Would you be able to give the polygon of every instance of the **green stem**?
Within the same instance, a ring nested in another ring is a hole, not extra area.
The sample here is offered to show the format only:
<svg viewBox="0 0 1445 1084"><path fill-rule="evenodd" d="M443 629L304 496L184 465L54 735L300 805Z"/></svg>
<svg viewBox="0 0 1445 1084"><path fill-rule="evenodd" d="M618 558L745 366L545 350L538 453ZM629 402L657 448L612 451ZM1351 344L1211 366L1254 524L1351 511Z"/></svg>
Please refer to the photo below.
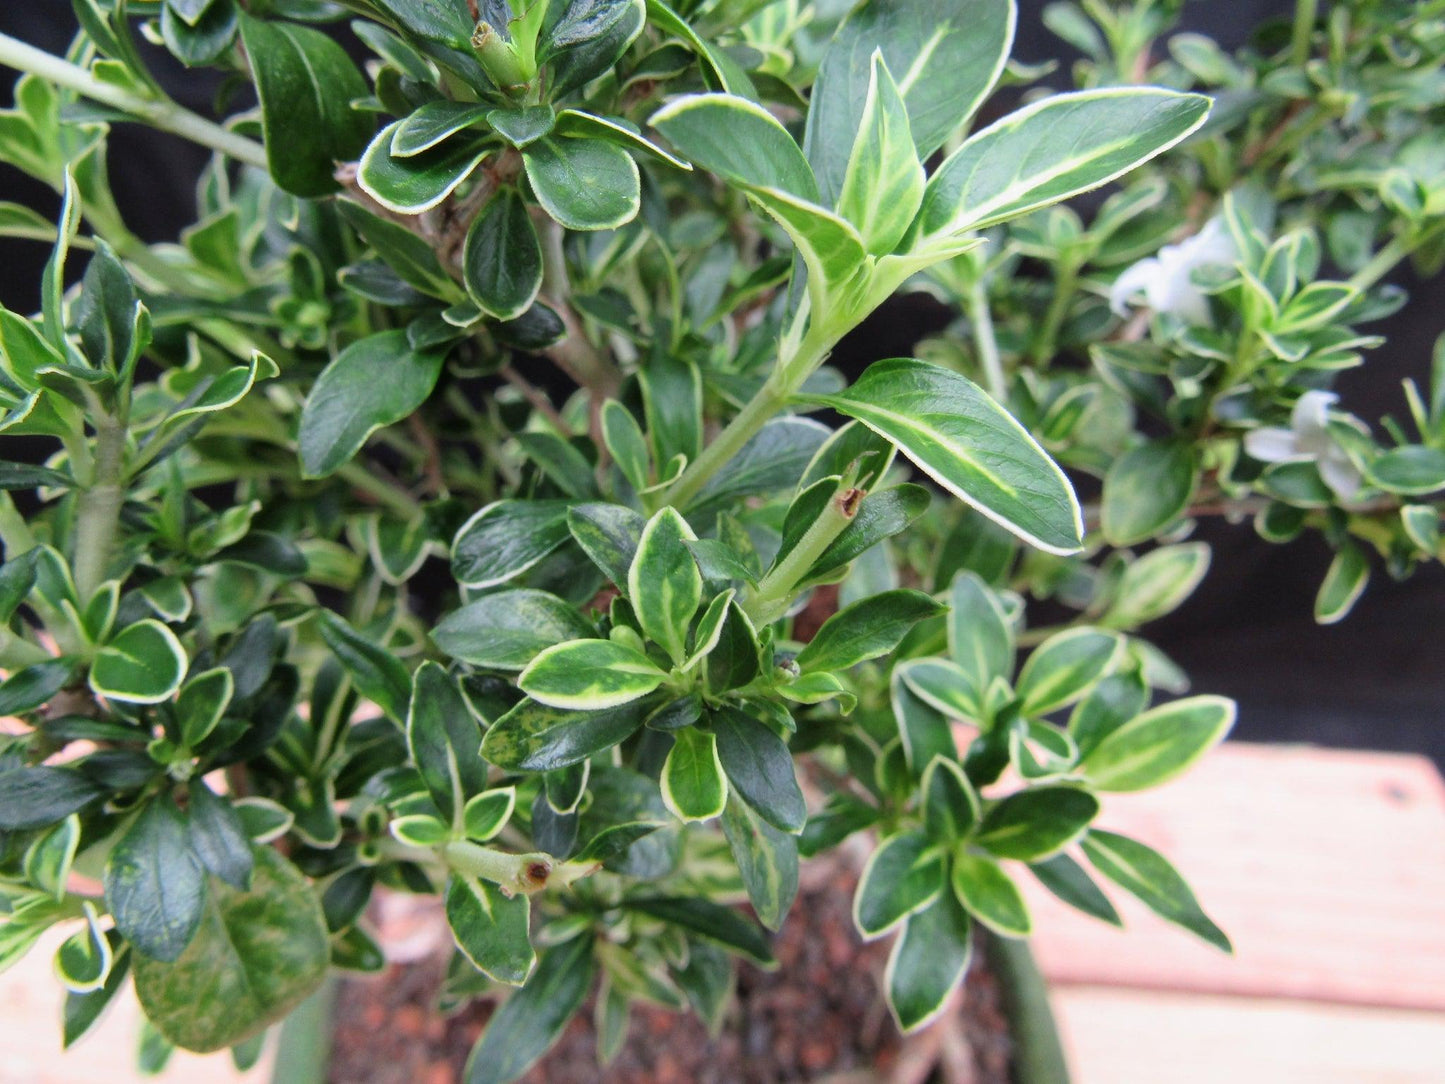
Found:
<svg viewBox="0 0 1445 1084"><path fill-rule="evenodd" d="M261 169L267 169L266 153L262 145L228 130L193 113L170 101L147 98L120 87L102 82L85 69L31 46L8 35L0 34L0 64L24 72L32 73L93 100L114 107L157 128L182 137Z"/></svg>
<svg viewBox="0 0 1445 1084"><path fill-rule="evenodd" d="M1371 260L1351 277L1349 284L1359 290L1369 289L1422 246L1431 240L1445 228L1445 223L1436 223L1425 231L1412 237L1407 235L1398 235L1378 251Z"/></svg>
<svg viewBox="0 0 1445 1084"><path fill-rule="evenodd" d="M422 511L422 504L409 494L368 471L362 463L352 461L339 468L336 475L355 488L369 495L385 506L411 520Z"/></svg>
<svg viewBox="0 0 1445 1084"><path fill-rule="evenodd" d="M93 482L79 496L75 523L74 574L78 594L83 603L89 599L105 577L124 499L124 491L121 484L126 434L125 426L116 419L107 417L97 423Z"/></svg>
<svg viewBox="0 0 1445 1084"><path fill-rule="evenodd" d="M731 460L754 435L781 410L823 361L841 336L815 323L791 356L781 359L764 385L712 442L708 444L665 494L664 504L681 508L697 494L714 474Z"/></svg>
<svg viewBox="0 0 1445 1084"><path fill-rule="evenodd" d="M829 501L827 506L785 558L750 591L743 608L756 625L762 627L775 621L785 613L795 593L795 588L825 551L852 522L857 513L861 492L845 481Z"/></svg>
<svg viewBox="0 0 1445 1084"><path fill-rule="evenodd" d="M1295 10L1290 53L1291 64L1297 67L1301 66L1310 58L1313 33L1317 17L1318 0L1297 0Z"/></svg>
<svg viewBox="0 0 1445 1084"><path fill-rule="evenodd" d="M1006 401L1007 395L1006 379L1002 366L990 309L986 286L981 275L971 287L967 299L969 320L972 327L974 342L986 388L992 397L1002 403Z"/></svg>
<svg viewBox="0 0 1445 1084"><path fill-rule="evenodd" d="M1031 350L1032 361L1046 369L1054 354L1059 334L1077 283L1078 268L1072 262L1064 262L1059 265L1054 294Z"/></svg>

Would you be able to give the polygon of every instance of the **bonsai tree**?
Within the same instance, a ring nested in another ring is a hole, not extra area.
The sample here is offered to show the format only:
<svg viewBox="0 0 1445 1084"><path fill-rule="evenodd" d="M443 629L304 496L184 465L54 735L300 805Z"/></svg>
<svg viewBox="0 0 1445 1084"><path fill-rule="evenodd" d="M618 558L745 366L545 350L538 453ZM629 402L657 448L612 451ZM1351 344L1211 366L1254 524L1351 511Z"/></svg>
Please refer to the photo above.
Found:
<svg viewBox="0 0 1445 1084"><path fill-rule="evenodd" d="M344 0L73 0L79 31L63 58L0 36L0 62L22 72L0 124L0 159L55 187L60 219L0 204L6 242L52 245L34 313L0 311L0 426L12 440L0 471L0 713L23 721L0 738L0 968L58 924L67 1045L131 982L154 1032L151 1045L256 1057L261 1035L337 970L383 966L364 914L375 890L440 895L456 945L445 992L450 1005L511 987L467 1068L470 1084L515 1080L594 993L602 1060L618 1050L637 1000L723 1019L737 957L768 967L805 860L864 832L870 852L853 904L860 938L893 938L885 995L900 1029L922 1028L949 1003L981 931L1018 939L1032 929L1021 877L1104 922L1120 922L1101 881L1223 950L1230 946L1170 862L1146 843L1094 827L1102 796L1167 783L1227 734L1235 705L1204 693L1139 632L1199 586L1211 554L1189 535L1200 516L1247 521L1270 543L1318 531L1337 551L1315 607L1321 622L1344 617L1376 564L1399 576L1441 555L1439 491L1445 486L1445 355L1377 431L1340 408L1330 384L1382 341L1359 329L1405 302L1383 277L1407 257L1432 274L1445 259L1439 85L1444 35L1438 5L1349 0L1262 29L1238 56L1175 28L1179 0L1051 4L1047 23L1084 53L1066 93L1008 58L1016 17L1011 0L865 0L846 15L788 0ZM193 225L173 244L143 244L107 187L109 131L143 123L210 148ZM836 345L897 293L926 290L957 313L948 330L849 379L827 363ZM213 120L177 106L142 60L139 39L227 74Z"/></svg>

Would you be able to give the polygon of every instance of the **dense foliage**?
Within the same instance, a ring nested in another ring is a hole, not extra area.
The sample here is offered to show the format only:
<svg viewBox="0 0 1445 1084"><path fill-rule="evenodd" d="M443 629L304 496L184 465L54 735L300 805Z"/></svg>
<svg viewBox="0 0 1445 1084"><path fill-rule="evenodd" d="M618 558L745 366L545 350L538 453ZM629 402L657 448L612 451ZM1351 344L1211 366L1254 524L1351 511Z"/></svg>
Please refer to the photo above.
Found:
<svg viewBox="0 0 1445 1084"><path fill-rule="evenodd" d="M76 1041L129 979L154 1029L144 1051L232 1049L239 1061L333 969L377 970L384 961L364 918L373 890L441 894L457 946L443 998L449 1007L512 986L468 1067L469 1084L517 1078L594 991L602 1059L617 1051L636 1000L691 1010L720 1027L736 957L773 965L767 933L786 920L803 859L846 844L870 852L854 905L860 937L894 937L885 994L902 1029L927 1024L961 981L978 925L1007 938L1031 932L1020 876L1103 921L1120 922L1100 879L1221 949L1229 945L1173 866L1145 843L1095 827L1101 796L1170 781L1227 734L1234 704L1186 691L1187 679L1138 629L1179 606L1207 575L1209 547L1188 537L1199 516L1247 520L1270 543L1320 531L1338 553L1315 606L1321 622L1344 616L1378 563L1397 576L1438 557L1445 462L1445 355L1377 431L1338 407L1330 383L1382 341L1360 329L1405 302L1382 278L1408 257L1429 274L1445 263L1445 4L1350 0L1261 29L1238 56L1174 28L1180 0L1052 4L1048 25L1084 53L1067 94L1034 86L1050 72L1007 63L1016 15L1010 0L865 0L851 12L789 0L344 0L73 0L81 29L64 59L0 36L0 62L26 71L0 124L0 156L63 195L60 222L0 203L0 234L53 246L36 316L0 311L0 429L17 442L0 467L0 714L24 721L0 737L0 969L63 923L64 1041ZM137 120L211 147L195 223L174 245L139 242L107 188L108 133ZM950 330L847 381L826 362L840 340L899 291L926 291L957 310ZM216 124L170 102L143 61L137 37L227 74Z"/></svg>

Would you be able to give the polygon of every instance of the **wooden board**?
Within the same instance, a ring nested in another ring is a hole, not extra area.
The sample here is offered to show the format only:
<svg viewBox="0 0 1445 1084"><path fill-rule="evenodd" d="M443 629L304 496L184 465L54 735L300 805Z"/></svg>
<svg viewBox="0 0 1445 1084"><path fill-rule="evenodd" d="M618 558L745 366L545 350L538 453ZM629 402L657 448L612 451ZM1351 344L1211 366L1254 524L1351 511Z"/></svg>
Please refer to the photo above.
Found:
<svg viewBox="0 0 1445 1084"><path fill-rule="evenodd" d="M1096 987L1070 987L1054 991L1055 1009L1070 1057L1073 1084L1351 1084L1438 1084L1445 1076L1445 1014L1391 1009L1368 1009L1327 1004L1186 995Z"/></svg>
<svg viewBox="0 0 1445 1084"><path fill-rule="evenodd" d="M246 1075L236 1071L228 1053L201 1056L177 1050L160 1076L145 1076L139 1072L135 1058L142 1012L128 984L93 1029L68 1051L62 1051L60 1019L65 993L51 972L53 953L73 927L50 930L32 950L0 979L0 1084L240 1084L265 1084L271 1077L270 1053Z"/></svg>
<svg viewBox="0 0 1445 1084"><path fill-rule="evenodd" d="M1034 953L1052 983L1105 985L1445 1011L1445 784L1427 759L1412 756L1228 743L1179 780L1151 793L1106 796L1100 826L1131 835L1161 850L1191 882L1204 907L1235 941L1236 956L1227 957L1155 917L1119 891L1110 891L1127 923L1123 932L1072 912L1025 875L1035 916Z"/></svg>

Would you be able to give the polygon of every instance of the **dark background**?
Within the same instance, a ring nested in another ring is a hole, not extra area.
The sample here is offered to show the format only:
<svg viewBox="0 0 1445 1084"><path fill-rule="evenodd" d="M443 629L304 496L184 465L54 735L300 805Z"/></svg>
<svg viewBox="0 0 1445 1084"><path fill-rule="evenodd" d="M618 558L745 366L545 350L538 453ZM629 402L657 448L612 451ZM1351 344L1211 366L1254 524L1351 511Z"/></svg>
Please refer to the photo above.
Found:
<svg viewBox="0 0 1445 1084"><path fill-rule="evenodd" d="M1234 696L1242 705L1236 737L1421 752L1445 766L1445 641L1445 568L1434 563L1403 584L1392 583L1378 567L1364 597L1343 624L1321 628L1311 620L1313 598L1331 557L1323 541L1311 535L1285 547L1267 546L1248 527L1206 521L1198 535L1214 545L1214 568L1198 592L1180 611L1153 627L1151 637L1192 675L1196 688ZM110 160L114 192L131 228L148 241L172 240L193 217L194 181L207 155L183 140L136 126L119 125L112 134ZM1389 338L1363 368L1344 374L1339 387L1346 407L1367 419L1404 411L1399 381L1408 375L1425 382L1433 340L1444 328L1441 283L1422 284L1404 270L1393 278L1412 294L1406 310L1368 329ZM876 358L908 353L914 340L941 327L948 315L922 297L891 302L840 347L834 362L853 374ZM1264 19L1287 16L1293 5L1285 0L1232 0L1228 3L1190 3L1184 28L1208 34L1232 50ZM0 3L0 30L56 53L64 50L75 28L68 3ZM35 311L46 249L32 242L0 240L0 302L14 310ZM208 116L219 79L212 71L187 72L160 51L148 50L149 59L175 99ZM1075 59L1038 21L1045 0L1021 0L1016 57L1027 62ZM18 200L50 215L57 205L54 192L0 165L0 198ZM8 102L10 79L0 74L0 92Z"/></svg>

